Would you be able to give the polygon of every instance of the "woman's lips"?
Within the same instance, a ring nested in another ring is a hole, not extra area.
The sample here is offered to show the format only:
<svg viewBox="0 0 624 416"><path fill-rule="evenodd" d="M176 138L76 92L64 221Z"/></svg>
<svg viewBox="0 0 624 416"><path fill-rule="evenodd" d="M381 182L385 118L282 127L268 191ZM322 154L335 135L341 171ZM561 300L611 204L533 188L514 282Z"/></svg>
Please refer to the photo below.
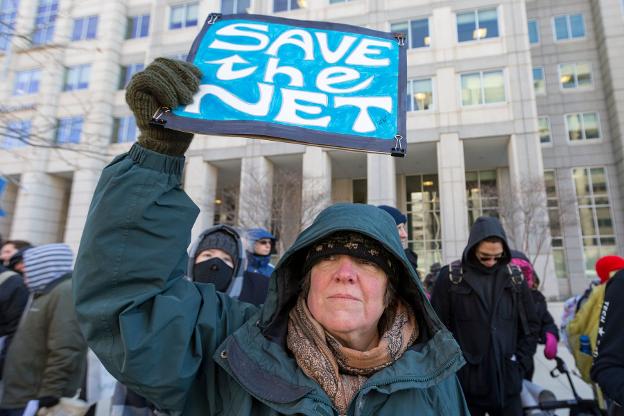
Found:
<svg viewBox="0 0 624 416"><path fill-rule="evenodd" d="M358 301L359 299L351 295L347 294L336 294L329 297L331 299L351 300Z"/></svg>

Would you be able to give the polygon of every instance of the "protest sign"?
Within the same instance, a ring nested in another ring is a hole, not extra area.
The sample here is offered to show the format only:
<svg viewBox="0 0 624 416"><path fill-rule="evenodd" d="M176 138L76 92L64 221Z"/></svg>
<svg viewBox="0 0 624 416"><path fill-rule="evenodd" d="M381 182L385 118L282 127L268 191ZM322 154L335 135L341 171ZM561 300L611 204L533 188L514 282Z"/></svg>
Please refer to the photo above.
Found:
<svg viewBox="0 0 624 416"><path fill-rule="evenodd" d="M197 133L248 136L323 146L393 154L402 157L406 151L405 127L406 61L403 35L382 32L342 24L296 20L256 15L227 15L211 14L194 42L187 59L204 73L199 90L191 104L173 109L161 108L151 121L167 128Z"/></svg>

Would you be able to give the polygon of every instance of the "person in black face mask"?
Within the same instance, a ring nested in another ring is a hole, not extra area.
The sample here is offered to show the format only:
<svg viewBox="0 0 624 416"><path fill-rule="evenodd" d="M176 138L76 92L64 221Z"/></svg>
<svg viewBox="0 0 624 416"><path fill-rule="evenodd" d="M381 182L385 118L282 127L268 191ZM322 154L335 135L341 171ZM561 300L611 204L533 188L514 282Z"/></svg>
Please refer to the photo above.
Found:
<svg viewBox="0 0 624 416"><path fill-rule="evenodd" d="M222 292L233 298L256 305L263 304L267 294L269 280L264 276L258 273L246 272L246 258L240 233L237 229L226 225L218 225L204 231L191 247L189 253L188 276L197 283L209 283L214 284L217 291Z"/></svg>

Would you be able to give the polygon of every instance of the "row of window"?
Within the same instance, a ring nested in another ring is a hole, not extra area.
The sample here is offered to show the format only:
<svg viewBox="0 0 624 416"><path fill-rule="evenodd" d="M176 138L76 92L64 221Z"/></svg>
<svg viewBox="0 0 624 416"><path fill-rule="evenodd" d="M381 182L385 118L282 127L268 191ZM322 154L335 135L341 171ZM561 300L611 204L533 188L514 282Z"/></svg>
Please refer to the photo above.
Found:
<svg viewBox="0 0 624 416"><path fill-rule="evenodd" d="M575 143L600 140L602 136L599 118L599 114L595 112L581 112L579 113L573 113L564 115L564 119L567 135L568 142ZM540 142L543 144L552 144L552 139L550 121L550 117L544 116L538 118Z"/></svg>
<svg viewBox="0 0 624 416"><path fill-rule="evenodd" d="M5 129L0 146L4 149L12 149L22 147L28 144L30 140L32 124L31 120L14 120L7 123ZM80 143L84 121L83 116L72 116L57 119L55 138L55 143L60 144L75 144ZM132 142L136 140L138 136L138 132L133 115L118 118L114 118L113 123L112 143L121 143Z"/></svg>
<svg viewBox="0 0 624 416"><path fill-rule="evenodd" d="M593 87L592 65L588 62L578 62L574 63L559 64L558 69L560 89L564 91L569 90L589 89ZM534 67L532 72L535 94L542 95L546 94L545 74L544 67Z"/></svg>
<svg viewBox="0 0 624 416"><path fill-rule="evenodd" d="M586 35L586 31L584 17L582 14L572 14L568 15L555 16L552 19L553 41L558 42L584 38ZM530 19L528 22L528 26L529 40L531 44L538 44L540 41L541 35L540 37L539 23L537 19Z"/></svg>

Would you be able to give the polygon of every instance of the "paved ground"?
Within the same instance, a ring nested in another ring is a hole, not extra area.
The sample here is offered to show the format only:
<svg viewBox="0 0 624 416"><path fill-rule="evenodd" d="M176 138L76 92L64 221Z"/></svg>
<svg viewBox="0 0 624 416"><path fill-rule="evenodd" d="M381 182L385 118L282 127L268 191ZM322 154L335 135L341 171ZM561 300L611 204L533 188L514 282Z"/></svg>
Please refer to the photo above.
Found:
<svg viewBox="0 0 624 416"><path fill-rule="evenodd" d="M534 382L547 388L553 392L558 399L565 399L572 398L573 395L566 377L562 376L555 378L550 377L550 372L555 366L554 362L546 359L543 354L543 346L539 345L538 350L535 356L535 369ZM573 375L572 379L579 395L583 398L593 399L593 394L590 386L583 381L580 377ZM558 350L558 356L564 359L570 369L575 369L573 357L565 346L560 344ZM562 312L562 302L549 302L548 309L559 325ZM565 415L568 413L562 411L557 415Z"/></svg>

